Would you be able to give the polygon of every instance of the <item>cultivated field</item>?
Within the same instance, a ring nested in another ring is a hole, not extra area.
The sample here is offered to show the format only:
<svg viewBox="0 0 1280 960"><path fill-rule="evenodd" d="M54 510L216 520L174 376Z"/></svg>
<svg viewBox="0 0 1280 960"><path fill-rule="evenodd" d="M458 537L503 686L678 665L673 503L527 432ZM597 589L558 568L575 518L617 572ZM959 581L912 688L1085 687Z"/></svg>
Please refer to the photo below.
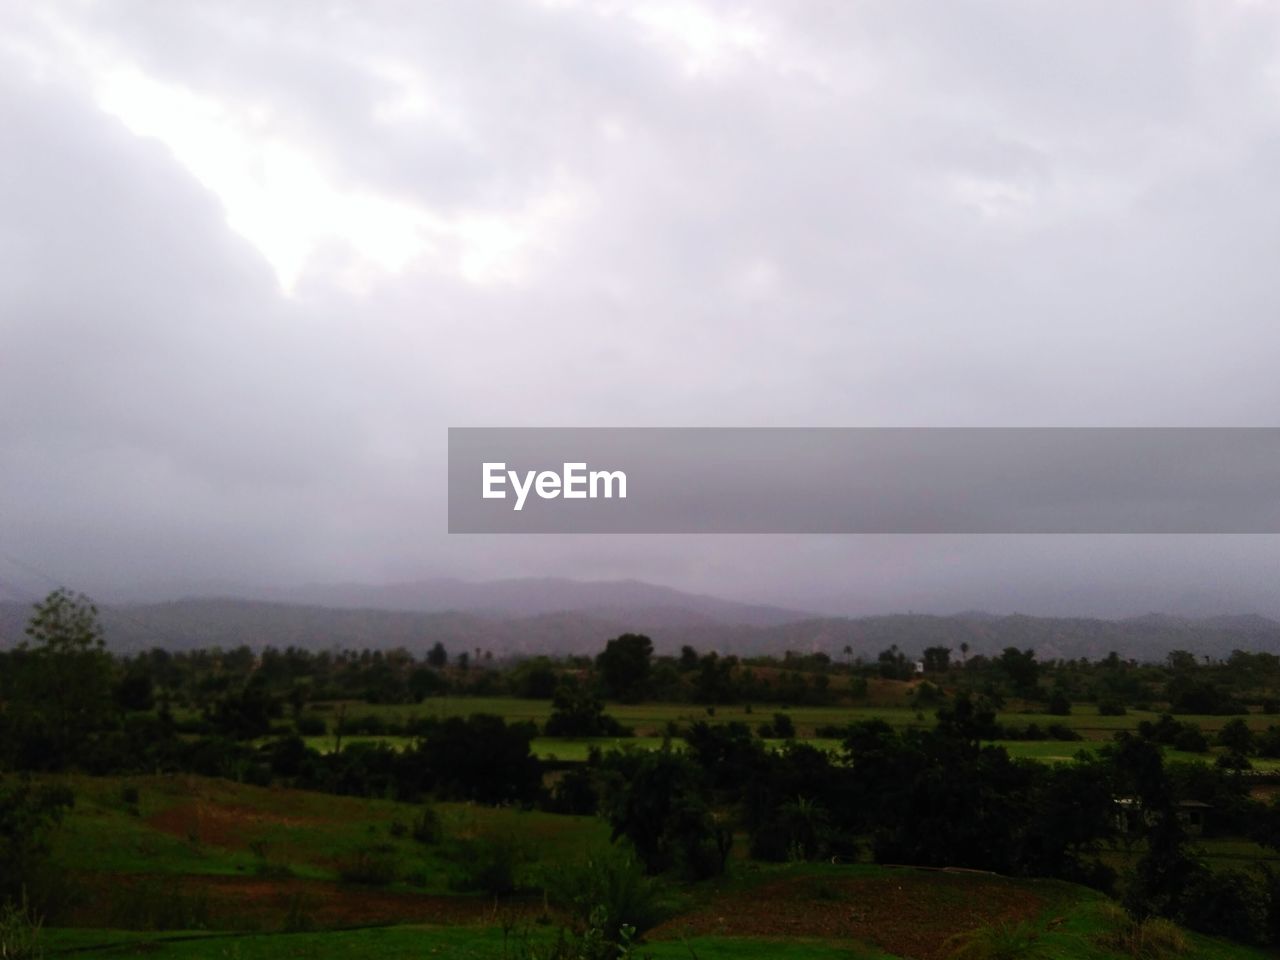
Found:
<svg viewBox="0 0 1280 960"><path fill-rule="evenodd" d="M55 855L74 867L66 922L45 932L47 955L167 958L400 958L404 957L497 958L526 956L555 940L557 877L607 853L608 835L600 820L457 804L436 804L443 834L429 845L414 839L407 830L422 810L414 805L254 787L191 776L72 779L80 800L59 833ZM1011 880L988 874L855 865L762 865L743 862L717 882L674 887L666 893L639 954L661 960L680 958L913 958L941 960L968 931L994 925L1035 933L1047 956L1096 960L1119 957L1096 942L1114 920L1099 894L1056 881ZM509 840L517 851L518 892L500 899L464 890L466 867L459 857L470 840ZM386 881L343 876L351 860L372 847L380 848L393 867ZM1189 957L1243 960L1264 955L1226 942L1191 936Z"/></svg>

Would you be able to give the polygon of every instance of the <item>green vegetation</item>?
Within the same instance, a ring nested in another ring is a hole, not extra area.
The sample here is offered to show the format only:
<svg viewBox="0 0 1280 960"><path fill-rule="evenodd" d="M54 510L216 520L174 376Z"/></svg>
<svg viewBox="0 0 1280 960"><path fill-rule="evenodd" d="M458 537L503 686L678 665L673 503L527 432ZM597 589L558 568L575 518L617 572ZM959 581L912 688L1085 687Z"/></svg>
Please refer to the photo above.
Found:
<svg viewBox="0 0 1280 960"><path fill-rule="evenodd" d="M952 956L959 958L1253 957L1250 947L1280 943L1280 809L1271 792L1280 763L1280 659L1239 651L1220 664L1173 653L1164 664L1101 661L1040 662L1029 649L987 655L931 643L918 660L894 646L869 662L804 655L746 660L684 648L677 657L656 656L649 638L630 633L603 643L599 657L496 662L481 651L410 653L217 650L112 657L103 647L91 604L59 590L36 609L26 643L0 657L0 955L18 957L100 950L117 956L478 956L520 960L611 960L623 957Z"/></svg>

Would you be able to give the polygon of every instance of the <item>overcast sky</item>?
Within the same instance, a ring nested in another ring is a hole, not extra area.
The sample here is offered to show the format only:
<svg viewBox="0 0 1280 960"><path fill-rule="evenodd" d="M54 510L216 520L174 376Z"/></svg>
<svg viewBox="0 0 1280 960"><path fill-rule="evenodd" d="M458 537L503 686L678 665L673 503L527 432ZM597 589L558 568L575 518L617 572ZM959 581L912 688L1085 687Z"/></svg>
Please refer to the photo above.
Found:
<svg viewBox="0 0 1280 960"><path fill-rule="evenodd" d="M853 611L986 609L1054 613L1280 611L1280 537L451 537L444 532L447 426L1276 426L1280 400L1280 8L1244 1L685 3L644 2L269 3L0 3L0 13L0 584L11 594L48 589L33 569L105 596L183 585L541 575L631 577L737 597Z"/></svg>

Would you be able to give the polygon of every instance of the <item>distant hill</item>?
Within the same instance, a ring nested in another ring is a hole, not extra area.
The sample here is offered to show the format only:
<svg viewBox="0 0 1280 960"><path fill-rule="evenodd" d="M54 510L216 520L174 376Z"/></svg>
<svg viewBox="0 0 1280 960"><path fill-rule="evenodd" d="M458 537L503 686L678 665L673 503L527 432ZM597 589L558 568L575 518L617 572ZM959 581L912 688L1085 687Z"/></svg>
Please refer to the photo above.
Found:
<svg viewBox="0 0 1280 960"><path fill-rule="evenodd" d="M1234 648L1280 651L1280 622L1256 615L1223 616L1200 620L1155 614L1121 620L1040 617L969 612L948 616L906 614L863 617L818 617L781 608L739 603L634 581L587 582L541 579L470 583L445 579L382 587L352 585L305 587L277 599L201 598L102 607L101 616L111 646L122 651L162 646L178 649L206 646L297 646L311 649L404 647L419 653L439 641L453 652L485 650L495 655L598 652L607 640L629 630L649 634L660 652L675 652L686 643L702 651L745 654L821 651L842 660L846 648L867 659L893 644L913 656L929 646L970 647L970 655L997 652L1008 646L1034 649L1042 659L1087 657L1095 660L1114 651L1127 658L1161 660L1173 649L1224 657ZM0 647L18 642L31 610L28 604L0 603Z"/></svg>
<svg viewBox="0 0 1280 960"><path fill-rule="evenodd" d="M527 578L477 582L440 578L382 586L358 584L316 584L264 594L257 599L318 606L441 613L455 610L490 616L523 617L570 611L623 620L661 610L664 622L695 620L768 627L807 617L804 612L771 606L740 603L705 595L688 593L635 580L581 581L563 578Z"/></svg>

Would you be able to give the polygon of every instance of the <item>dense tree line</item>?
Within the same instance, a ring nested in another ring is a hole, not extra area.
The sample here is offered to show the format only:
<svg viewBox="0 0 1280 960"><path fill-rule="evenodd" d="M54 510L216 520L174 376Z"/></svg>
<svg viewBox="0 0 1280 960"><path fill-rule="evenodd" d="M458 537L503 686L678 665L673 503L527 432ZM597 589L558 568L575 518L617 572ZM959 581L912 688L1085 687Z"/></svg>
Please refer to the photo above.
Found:
<svg viewBox="0 0 1280 960"><path fill-rule="evenodd" d="M995 719L987 706L963 696L939 712L936 727L896 730L882 721L865 721L847 728L837 756L798 741L771 752L743 724L694 724L685 734L687 751L619 751L595 757L589 769L564 782L563 794L573 794L576 813L599 809L612 823L617 836L630 838L651 870L675 869L692 878L718 870L735 832L746 836L751 856L765 860L871 858L880 863L965 867L1031 877L1054 877L1090 885L1120 897L1133 914L1168 916L1196 929L1257 943L1280 943L1280 886L1266 870L1211 872L1195 853L1180 816L1183 802L1198 801L1214 808L1214 829L1280 849L1280 805L1255 801L1235 772L1198 764L1165 764L1158 741L1123 732L1102 754L1054 765L1012 759L1003 748L982 743ZM1122 848L1140 852L1133 869L1118 875L1101 853Z"/></svg>

